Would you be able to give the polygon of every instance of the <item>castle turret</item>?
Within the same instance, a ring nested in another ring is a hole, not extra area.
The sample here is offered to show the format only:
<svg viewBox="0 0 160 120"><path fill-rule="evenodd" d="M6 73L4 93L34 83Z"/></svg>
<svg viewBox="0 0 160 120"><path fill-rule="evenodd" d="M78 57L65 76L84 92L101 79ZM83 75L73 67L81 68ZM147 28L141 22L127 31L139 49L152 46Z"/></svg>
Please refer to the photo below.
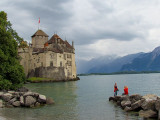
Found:
<svg viewBox="0 0 160 120"><path fill-rule="evenodd" d="M37 48L44 48L44 44L48 41L48 37L49 37L46 33L41 30L37 30L37 32L31 36L32 38L32 47Z"/></svg>

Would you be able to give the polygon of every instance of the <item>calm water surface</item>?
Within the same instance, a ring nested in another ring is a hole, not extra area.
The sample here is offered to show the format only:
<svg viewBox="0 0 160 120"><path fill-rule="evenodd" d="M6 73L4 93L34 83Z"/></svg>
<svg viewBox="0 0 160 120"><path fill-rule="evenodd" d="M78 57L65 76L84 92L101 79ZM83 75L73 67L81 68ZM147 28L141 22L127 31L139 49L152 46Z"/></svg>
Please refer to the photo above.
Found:
<svg viewBox="0 0 160 120"><path fill-rule="evenodd" d="M33 91L38 92L47 96L53 98L56 104L54 105L47 105L42 107L36 108L30 109L32 108L4 108L0 109L0 115L2 120L144 120L137 116L136 117L137 113L127 113L122 110L113 103L108 101L108 97L113 96L113 87L115 82L117 82L119 90L120 90L118 94L121 95L123 91L123 86L126 85L129 87L129 93L132 94L138 93L142 95L149 94L156 94L160 96L160 74L135 74L131 75L104 75L98 76L100 75L94 76L96 75L90 76L80 76L81 81L54 83L40 83L28 84L25 86Z"/></svg>

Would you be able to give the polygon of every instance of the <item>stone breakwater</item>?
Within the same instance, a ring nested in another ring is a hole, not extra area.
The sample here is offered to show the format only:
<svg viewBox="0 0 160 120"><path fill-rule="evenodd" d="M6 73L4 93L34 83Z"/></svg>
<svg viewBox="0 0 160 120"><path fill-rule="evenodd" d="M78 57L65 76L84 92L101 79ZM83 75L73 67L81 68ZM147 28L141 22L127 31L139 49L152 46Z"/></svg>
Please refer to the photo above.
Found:
<svg viewBox="0 0 160 120"><path fill-rule="evenodd" d="M0 108L7 107L36 107L47 104L53 104L54 102L52 98L45 98L47 97L38 93L32 92L25 88L22 88L17 91L6 91L0 92Z"/></svg>
<svg viewBox="0 0 160 120"><path fill-rule="evenodd" d="M110 96L109 101L111 101L115 102L119 107L120 105L122 109L125 109L123 110L127 112L134 111L135 111L139 113L139 117L140 116L144 118L158 118L156 119L160 120L160 97L159 97L156 95L151 94L143 96L139 95L140 94L137 94L129 96L127 95L111 97Z"/></svg>

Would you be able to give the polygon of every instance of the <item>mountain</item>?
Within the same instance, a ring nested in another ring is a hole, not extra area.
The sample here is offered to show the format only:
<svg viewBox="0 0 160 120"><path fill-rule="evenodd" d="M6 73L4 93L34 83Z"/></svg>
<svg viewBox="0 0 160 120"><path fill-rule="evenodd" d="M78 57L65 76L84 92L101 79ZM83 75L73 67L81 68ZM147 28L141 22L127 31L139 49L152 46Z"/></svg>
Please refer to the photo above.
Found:
<svg viewBox="0 0 160 120"><path fill-rule="evenodd" d="M105 56L94 58L88 61L86 60L80 60L80 59L75 61L78 61L76 62L77 70L78 75L79 74L83 73L87 73L89 70L90 69L97 66L101 66L102 65L111 63L111 62L117 58L118 57L114 55L110 56L109 55Z"/></svg>
<svg viewBox="0 0 160 120"><path fill-rule="evenodd" d="M106 73L119 72L121 69L123 65L131 63L133 59L134 59L139 56L145 54L143 53L135 53L137 54L132 54L124 56L125 57L120 57L116 59L115 59L112 61L108 63L106 63L99 65L95 65L95 67L93 67L90 69L89 69L87 73Z"/></svg>
<svg viewBox="0 0 160 120"><path fill-rule="evenodd" d="M153 52L143 54L134 59L131 63L126 64L122 66L121 71L160 71L160 46L156 48L152 51Z"/></svg>

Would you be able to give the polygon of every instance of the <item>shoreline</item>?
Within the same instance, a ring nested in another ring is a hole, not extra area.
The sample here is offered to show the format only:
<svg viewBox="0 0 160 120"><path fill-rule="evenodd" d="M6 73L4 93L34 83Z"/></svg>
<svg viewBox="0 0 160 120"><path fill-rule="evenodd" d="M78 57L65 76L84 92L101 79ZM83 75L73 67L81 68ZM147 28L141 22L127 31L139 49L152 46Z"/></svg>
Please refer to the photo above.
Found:
<svg viewBox="0 0 160 120"><path fill-rule="evenodd" d="M152 71L154 72L150 71L138 72L134 72L133 71L129 72L120 72L106 73L97 73L83 74L79 74L76 76L85 76L98 75L119 75L132 74L149 74L156 73L160 73L160 71Z"/></svg>
<svg viewBox="0 0 160 120"><path fill-rule="evenodd" d="M66 79L62 80L57 80L47 79L49 80L46 79L42 80L44 79L40 80L35 80L33 81L29 80L26 82L33 83L44 83L57 82L64 82L77 81L81 79L78 77L77 77L73 79L68 79L64 80Z"/></svg>

